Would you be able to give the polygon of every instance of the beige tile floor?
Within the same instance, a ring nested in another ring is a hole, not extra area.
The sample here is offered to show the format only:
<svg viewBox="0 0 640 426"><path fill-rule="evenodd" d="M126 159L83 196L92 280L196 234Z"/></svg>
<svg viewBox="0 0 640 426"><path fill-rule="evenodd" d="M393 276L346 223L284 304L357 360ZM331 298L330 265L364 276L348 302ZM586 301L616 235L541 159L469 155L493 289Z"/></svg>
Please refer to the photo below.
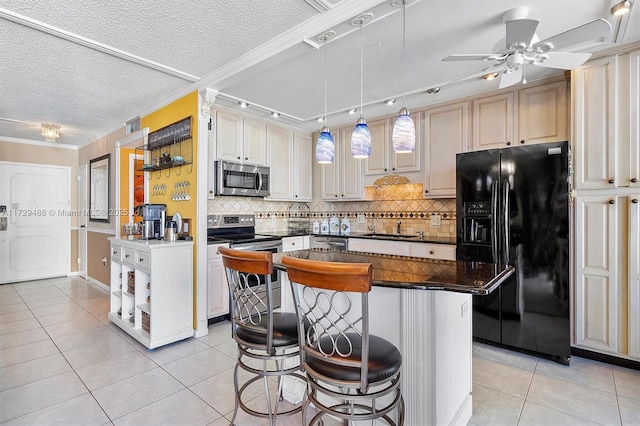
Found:
<svg viewBox="0 0 640 426"><path fill-rule="evenodd" d="M232 370L235 360L235 345L230 336L229 322L211 324L207 337L192 339L149 351L105 319L109 304L107 291L76 277L0 285L0 424L14 425L226 425L233 409ZM475 344L473 387L474 413L469 425L640 425L640 372L574 357L568 367L526 355ZM260 424L253 418L240 414L236 422L239 426ZM289 417L282 424L295 425L299 419ZM262 401L261 391L256 391L256 401Z"/></svg>

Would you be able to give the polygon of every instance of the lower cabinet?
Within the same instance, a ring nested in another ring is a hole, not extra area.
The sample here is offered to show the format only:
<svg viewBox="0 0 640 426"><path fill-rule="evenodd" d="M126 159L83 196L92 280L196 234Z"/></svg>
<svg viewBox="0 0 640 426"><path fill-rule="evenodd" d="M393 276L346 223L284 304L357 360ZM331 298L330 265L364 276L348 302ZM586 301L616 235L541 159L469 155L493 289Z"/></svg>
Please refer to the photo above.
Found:
<svg viewBox="0 0 640 426"><path fill-rule="evenodd" d="M575 316L575 346L594 351L616 356L640 360L640 237L639 233L640 213L640 193L630 195L588 195L576 197L576 213Z"/></svg>
<svg viewBox="0 0 640 426"><path fill-rule="evenodd" d="M107 318L149 349L154 348L193 336L193 241L167 242L156 240L128 240L109 238L111 246L110 310Z"/></svg>
<svg viewBox="0 0 640 426"><path fill-rule="evenodd" d="M228 244L207 245L207 319L229 314L229 291L224 268L221 255L218 252L218 246L228 247Z"/></svg>

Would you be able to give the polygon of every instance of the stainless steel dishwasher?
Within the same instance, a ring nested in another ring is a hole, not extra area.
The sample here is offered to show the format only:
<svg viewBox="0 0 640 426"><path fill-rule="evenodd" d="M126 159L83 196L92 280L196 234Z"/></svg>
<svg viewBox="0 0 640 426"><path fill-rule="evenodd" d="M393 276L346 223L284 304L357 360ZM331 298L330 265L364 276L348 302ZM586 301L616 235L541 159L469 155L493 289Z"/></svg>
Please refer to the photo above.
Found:
<svg viewBox="0 0 640 426"><path fill-rule="evenodd" d="M312 235L310 241L310 248L319 248L337 250L348 250L348 238L344 237L336 236L324 236Z"/></svg>

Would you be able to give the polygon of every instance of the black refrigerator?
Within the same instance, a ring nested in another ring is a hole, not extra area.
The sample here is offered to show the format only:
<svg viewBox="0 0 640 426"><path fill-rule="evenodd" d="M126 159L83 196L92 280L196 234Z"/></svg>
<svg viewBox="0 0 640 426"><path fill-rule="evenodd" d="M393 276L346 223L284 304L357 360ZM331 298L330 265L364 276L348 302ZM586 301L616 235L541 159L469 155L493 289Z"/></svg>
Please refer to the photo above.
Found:
<svg viewBox="0 0 640 426"><path fill-rule="evenodd" d="M569 261L570 148L567 141L456 154L457 190L456 204L457 216L457 259L513 265L516 272L494 292L486 296L473 296L473 335L476 340L542 356L568 365L570 357Z"/></svg>

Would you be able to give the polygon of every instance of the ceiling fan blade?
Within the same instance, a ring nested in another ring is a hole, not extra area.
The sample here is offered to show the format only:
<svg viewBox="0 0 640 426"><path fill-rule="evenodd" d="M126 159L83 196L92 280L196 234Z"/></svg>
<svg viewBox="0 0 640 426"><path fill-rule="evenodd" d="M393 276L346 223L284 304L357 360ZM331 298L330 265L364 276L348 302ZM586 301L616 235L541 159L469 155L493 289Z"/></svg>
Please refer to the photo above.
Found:
<svg viewBox="0 0 640 426"><path fill-rule="evenodd" d="M519 83L522 81L524 66L522 66L516 70L509 73L502 73L499 86L500 89L514 85Z"/></svg>
<svg viewBox="0 0 640 426"><path fill-rule="evenodd" d="M559 52L551 52L545 55L547 59L541 62L534 62L534 65L550 68L554 68L570 70L575 68L583 64L591 57L592 53L581 53Z"/></svg>
<svg viewBox="0 0 640 426"><path fill-rule="evenodd" d="M445 62L452 61L459 61L480 60L488 61L493 60L501 60L505 58L505 55L492 53L493 54L455 54L444 58L441 60Z"/></svg>
<svg viewBox="0 0 640 426"><path fill-rule="evenodd" d="M551 49L546 48L546 51L551 50L556 50L565 48L607 35L611 30L611 26L607 20L601 18L548 38L537 43L532 46L534 50L541 46L551 45Z"/></svg>
<svg viewBox="0 0 640 426"><path fill-rule="evenodd" d="M526 19L517 19L517 20L506 21L506 49L526 49L530 44L540 20Z"/></svg>

